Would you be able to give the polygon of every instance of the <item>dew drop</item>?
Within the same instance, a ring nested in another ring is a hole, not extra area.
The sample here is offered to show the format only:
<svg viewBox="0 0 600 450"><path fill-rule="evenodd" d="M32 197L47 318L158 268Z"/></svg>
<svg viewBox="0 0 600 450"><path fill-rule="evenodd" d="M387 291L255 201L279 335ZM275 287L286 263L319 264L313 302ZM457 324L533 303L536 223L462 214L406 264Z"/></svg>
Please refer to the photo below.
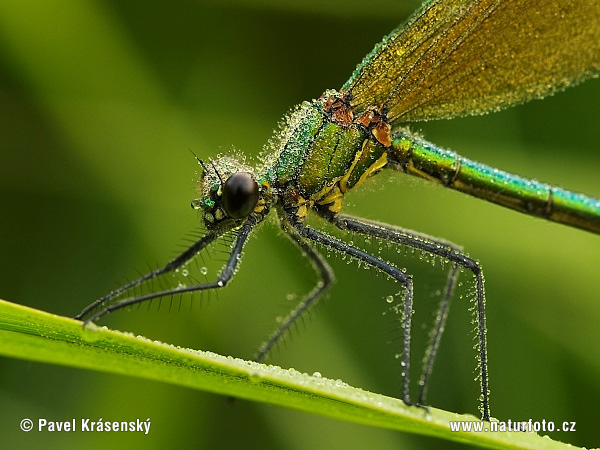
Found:
<svg viewBox="0 0 600 450"><path fill-rule="evenodd" d="M258 383L260 382L262 377L261 377L260 373L252 371L248 373L248 376L250 381L254 383Z"/></svg>

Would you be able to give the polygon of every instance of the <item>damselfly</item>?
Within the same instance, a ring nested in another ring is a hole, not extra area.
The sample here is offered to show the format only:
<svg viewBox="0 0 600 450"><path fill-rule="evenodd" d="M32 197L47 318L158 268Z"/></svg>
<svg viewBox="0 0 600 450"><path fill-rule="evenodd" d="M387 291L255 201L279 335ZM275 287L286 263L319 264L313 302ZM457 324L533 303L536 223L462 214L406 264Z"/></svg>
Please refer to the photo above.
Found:
<svg viewBox="0 0 600 450"><path fill-rule="evenodd" d="M475 280L475 313L482 419L490 420L489 403L484 280L481 265L454 243L409 230L340 214L345 194L385 168L417 176L524 213L600 233L600 200L497 170L442 149L399 126L403 123L486 113L551 94L590 77L597 76L600 70L600 4L595 0L548 1L496 0L436 0L425 3L408 21L383 39L363 61L339 91L328 90L319 98L293 108L265 148L263 162L252 168L235 154L200 163L202 172L199 184L200 195L191 205L201 211L206 234L164 267L154 271L106 295L84 309L77 317L91 323L114 311L155 298L222 288L232 279L249 235L267 217L275 214L282 229L312 263L321 281L294 309L260 349L254 360L261 362L295 322L316 303L334 279L333 272L314 244L332 249L379 270L402 286L403 306L400 315L402 334L402 400L410 405L409 384L413 282L410 274L378 256L304 223L310 210L344 232L372 237L425 252L443 260L450 267L421 376L417 404L425 404L428 383L447 316L449 304L461 268L471 272ZM142 295L132 295L137 286L184 267L214 241L233 232L235 236L226 263L214 281L154 290Z"/></svg>

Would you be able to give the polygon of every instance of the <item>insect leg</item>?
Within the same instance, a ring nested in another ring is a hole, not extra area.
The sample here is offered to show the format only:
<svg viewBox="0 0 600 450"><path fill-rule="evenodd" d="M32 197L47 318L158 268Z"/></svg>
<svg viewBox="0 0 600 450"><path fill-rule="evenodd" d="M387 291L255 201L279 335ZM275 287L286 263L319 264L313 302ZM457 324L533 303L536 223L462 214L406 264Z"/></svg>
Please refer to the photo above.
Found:
<svg viewBox="0 0 600 450"><path fill-rule="evenodd" d="M256 224L256 220L251 217L244 223L240 229L227 261L216 281L203 284L165 290L151 293L138 297L126 299L117 303L106 306L96 313L88 317L84 323L94 322L102 317L115 311L126 307L156 298L191 292L222 288L233 278L235 269L239 262L241 252L251 231ZM217 236L205 241L205 236L181 255L170 263L164 268L170 268L167 272L176 268L170 265L177 261L181 261L180 265L195 255L188 255L191 250L196 248L196 245L202 243L204 244L200 249L205 247L208 243L215 239ZM160 269L146 276L149 278L142 277L140 280L152 278L151 274L165 269ZM184 258L184 255L189 256Z"/></svg>
<svg viewBox="0 0 600 450"><path fill-rule="evenodd" d="M477 336L478 340L477 347L479 363L481 396L480 405L480 410L483 420L489 420L490 415L489 408L489 387L487 357L486 325L485 318L485 291L483 273L479 262L466 255L459 247L446 241L383 224L343 215L327 218L341 230L347 230L369 235L398 243L422 250L431 254L439 256L472 272L476 281L476 308Z"/></svg>
<svg viewBox="0 0 600 450"><path fill-rule="evenodd" d="M81 320L93 310L104 305L112 299L118 296L124 292L144 282L170 272L181 266L194 257L199 252L216 239L220 235L212 231L210 231L178 256L172 260L163 267L153 271L112 291L108 294L92 303L83 309L74 319Z"/></svg>
<svg viewBox="0 0 600 450"><path fill-rule="evenodd" d="M297 319L307 311L319 301L322 295L335 280L334 274L332 270L321 254L316 251L309 242L300 235L296 229L291 226L286 220L282 220L281 227L286 234L302 251L310 260L319 277L319 281L315 287L289 314L278 329L274 331L266 342L262 344L258 352L252 359L257 362L262 362L274 346L280 341Z"/></svg>
<svg viewBox="0 0 600 450"><path fill-rule="evenodd" d="M410 348L412 308L413 300L413 284L411 276L398 268L360 249L327 234L306 226L292 217L290 217L292 226L304 237L356 258L385 273L403 285L405 289L405 306L403 321L402 325L404 342L403 341L402 373L402 392L401 397L405 404L410 404L409 381Z"/></svg>
<svg viewBox="0 0 600 450"><path fill-rule="evenodd" d="M458 278L459 273L458 268L459 264L453 263L448 274L446 285L437 312L436 317L429 342L426 348L421 376L419 380L419 391L417 404L426 405L426 397L430 379L449 311L450 301L453 295ZM463 252L462 247L449 241L443 240L410 230L366 220L353 218L345 215L334 216L327 214L327 210L324 210L322 215L341 229L346 229L343 220L350 219L377 227L387 228L395 233L398 242L408 246L422 248L423 242L428 241L437 245L446 247L448 251Z"/></svg>
<svg viewBox="0 0 600 450"><path fill-rule="evenodd" d="M430 340L426 349L421 377L419 381L419 389L418 404L425 405L426 401L427 390L432 372L434 363L439 347L442 335L444 331L450 304L458 278L459 273L457 264L453 264L449 272L442 298L439 305Z"/></svg>

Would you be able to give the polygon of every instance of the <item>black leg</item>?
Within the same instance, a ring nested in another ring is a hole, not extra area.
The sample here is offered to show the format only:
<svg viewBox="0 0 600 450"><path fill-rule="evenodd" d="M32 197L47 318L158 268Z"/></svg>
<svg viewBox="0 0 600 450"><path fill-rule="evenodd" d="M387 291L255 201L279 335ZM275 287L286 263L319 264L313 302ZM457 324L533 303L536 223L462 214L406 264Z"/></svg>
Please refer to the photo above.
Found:
<svg viewBox="0 0 600 450"><path fill-rule="evenodd" d="M155 278L166 273L168 273L183 265L194 257L209 244L220 236L215 233L210 231L178 256L172 260L163 267L155 270L139 278L124 285L92 303L85 308L82 312L75 316L75 319L81 320L92 311L97 308L103 306L108 302L126 291L144 282Z"/></svg>
<svg viewBox="0 0 600 450"><path fill-rule="evenodd" d="M310 260L319 277L319 281L317 285L289 314L285 319L282 324L259 349L258 353L254 356L253 360L257 362L262 362L274 346L283 338L295 321L319 301L322 295L335 279L333 271L325 260L298 232L285 219L281 219L281 226L286 235L295 243Z"/></svg>
<svg viewBox="0 0 600 450"><path fill-rule="evenodd" d="M489 409L489 402L485 311L485 292L482 269L479 262L464 254L459 247L446 241L383 224L343 215L326 218L343 230L347 230L380 238L422 250L431 254L439 256L474 273L476 284L476 318L478 330L477 335L478 340L477 347L479 361L481 397L480 410L483 420L489 420L490 416ZM441 326L446 318L442 318ZM425 368L427 370L427 362Z"/></svg>
<svg viewBox="0 0 600 450"><path fill-rule="evenodd" d="M451 297L452 298L459 274L457 264L452 264L440 304L436 316L429 343L426 349L421 377L419 381L419 389L418 404L422 405L426 405L426 397L435 359L438 351L442 335L444 331L449 309Z"/></svg>
<svg viewBox="0 0 600 450"><path fill-rule="evenodd" d="M417 404L422 405L426 405L426 397L432 371L447 318L451 299L459 276L458 266L455 262L449 271L447 280L443 295L439 305L434 324L428 345L425 351L421 376L419 382L419 391ZM335 224L341 229L345 230L347 225L343 220L349 220L362 223L376 227L385 228L395 233L397 240L395 241L405 245L415 247L430 252L423 244L426 240L436 245L446 247L448 251L454 251L458 253L462 253L462 247L448 241L432 237L428 235L405 229L367 220L354 218L345 215L341 215L336 217L324 214L324 217Z"/></svg>
<svg viewBox="0 0 600 450"><path fill-rule="evenodd" d="M358 259L385 273L399 282L405 287L405 300L402 324L404 341L403 343L402 372L402 391L401 398L406 404L410 404L409 382L410 348L412 307L413 299L413 287L412 278L402 270L360 249L329 235L306 226L302 223L298 221L294 221L294 216L289 216L290 222L300 235L306 238L324 245Z"/></svg>
<svg viewBox="0 0 600 450"><path fill-rule="evenodd" d="M85 323L95 322L102 317L115 311L126 307L156 298L191 292L215 289L223 287L232 279L235 269L239 262L239 258L242 250L252 229L256 223L254 219L250 217L240 229L231 252L225 265L218 277L216 281L208 283L154 292L141 296L127 299L111 305L105 306L99 311L86 319ZM211 242L215 240L219 235L209 233L168 264L163 269L159 269L145 276L110 294L100 301L98 301L86 308L77 318L79 318L98 305L104 305L109 300L125 290L142 282L164 273L169 272L180 266L195 256L197 252L204 248Z"/></svg>

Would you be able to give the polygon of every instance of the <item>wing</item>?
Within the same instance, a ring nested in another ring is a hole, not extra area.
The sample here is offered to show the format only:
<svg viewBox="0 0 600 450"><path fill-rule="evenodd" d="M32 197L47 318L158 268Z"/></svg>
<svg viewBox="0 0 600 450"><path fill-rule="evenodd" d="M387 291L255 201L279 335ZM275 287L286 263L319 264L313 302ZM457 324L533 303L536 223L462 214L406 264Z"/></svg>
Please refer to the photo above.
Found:
<svg viewBox="0 0 600 450"><path fill-rule="evenodd" d="M600 0L433 0L426 3L402 26L393 31L363 60L343 88L349 92L351 105L358 114L373 106L386 108L390 123L427 120L481 114L501 109L536 98L541 98L590 77L597 76L600 70Z"/></svg>

